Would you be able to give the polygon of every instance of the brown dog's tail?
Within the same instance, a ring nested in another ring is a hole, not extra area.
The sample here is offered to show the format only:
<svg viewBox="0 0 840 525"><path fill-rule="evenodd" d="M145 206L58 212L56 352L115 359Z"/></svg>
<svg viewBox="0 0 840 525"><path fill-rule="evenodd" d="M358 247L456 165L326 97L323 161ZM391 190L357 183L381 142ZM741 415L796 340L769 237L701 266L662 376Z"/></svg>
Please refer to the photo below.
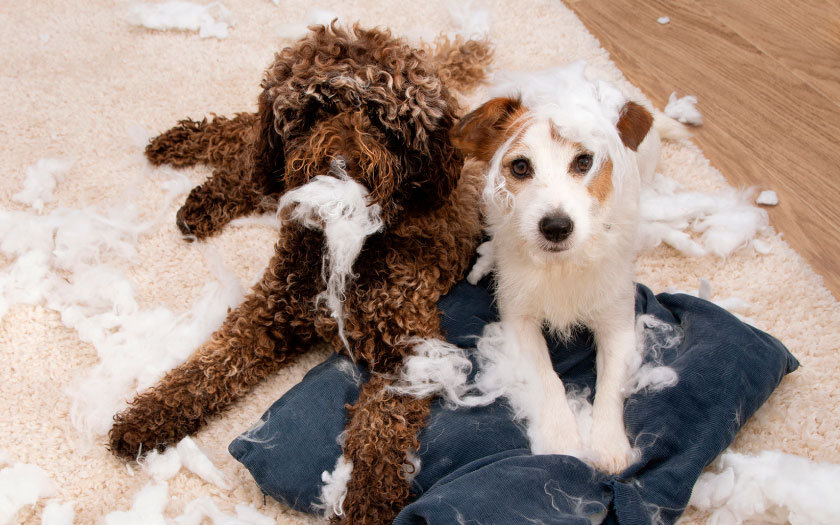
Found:
<svg viewBox="0 0 840 525"><path fill-rule="evenodd" d="M181 120L178 125L152 139L145 149L146 156L152 164L157 165L167 163L177 167L191 166L200 163L216 167L227 167L239 165L249 159L256 134L257 116L252 113L239 113L233 118L215 117L211 120L194 121L190 119Z"/></svg>
<svg viewBox="0 0 840 525"><path fill-rule="evenodd" d="M425 46L428 50L432 61L437 67L439 76L447 86L463 93L468 93L487 78L488 71L493 58L493 50L489 40L466 40L460 36L455 36L453 40L443 34L431 45Z"/></svg>

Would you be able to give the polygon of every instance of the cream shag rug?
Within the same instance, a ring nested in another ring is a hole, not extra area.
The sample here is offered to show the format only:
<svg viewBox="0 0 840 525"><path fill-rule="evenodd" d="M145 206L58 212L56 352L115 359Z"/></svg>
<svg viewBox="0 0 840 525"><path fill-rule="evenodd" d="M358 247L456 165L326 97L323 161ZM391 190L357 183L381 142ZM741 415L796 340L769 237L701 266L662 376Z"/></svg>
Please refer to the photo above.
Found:
<svg viewBox="0 0 840 525"><path fill-rule="evenodd" d="M0 521L38 523L42 517L60 524L75 508L75 523L101 523L109 512L130 509L135 497L151 479L146 470L129 468L106 451L102 434L111 408L125 402L112 394L126 387L96 364L122 365L142 384L168 364L160 358L167 344L187 351L199 343L189 339L213 330L229 304L258 277L271 254L275 230L253 223L230 227L204 245L183 243L173 219L185 191L209 174L205 167L178 172L152 169L141 156L142 141L182 118L254 110L261 76L276 50L292 42L282 36L325 13L309 13L313 3L301 0L223 0L228 14L219 9L210 12L217 24L204 27L204 33L224 32L223 22L233 22L226 38L200 38L197 31L153 31L128 24L129 3L106 1L4 2L0 6L0 96L6 117L0 123L3 167L0 182L0 404ZM658 292L668 287L696 291L701 277L710 279L714 298L738 297L752 305L742 313L786 344L802 363L741 432L732 449L752 454L774 449L819 461L840 462L840 367L837 363L840 334L840 308L810 268L778 235L768 235L769 253L763 256L748 246L723 259L712 256L689 258L664 245L638 258L638 280ZM416 2L325 1L316 7L334 11L342 21L389 27L396 35L423 36L489 27L499 69L533 70L584 57L635 93L594 38L559 0L518 2L515 15L505 1L488 2L489 18L453 15L442 1ZM235 505L245 503L283 524L319 521L264 498L249 475L225 450L231 439L259 418L263 411L327 354L315 352L263 384L194 438L230 484L208 482L185 467L167 481L168 498L158 493L166 517L178 517L194 499L209 496L221 512L235 514ZM724 179L691 143L666 145L660 172L681 182L685 189L717 191L726 187ZM44 180L22 193L28 168L33 167L31 181L46 173ZM36 163L47 157L73 162L54 166ZM704 521L704 514L689 508L688 520ZM60 178L50 200L50 173ZM466 103L476 105L484 93L476 92ZM20 252L40 246L25 259Z"/></svg>

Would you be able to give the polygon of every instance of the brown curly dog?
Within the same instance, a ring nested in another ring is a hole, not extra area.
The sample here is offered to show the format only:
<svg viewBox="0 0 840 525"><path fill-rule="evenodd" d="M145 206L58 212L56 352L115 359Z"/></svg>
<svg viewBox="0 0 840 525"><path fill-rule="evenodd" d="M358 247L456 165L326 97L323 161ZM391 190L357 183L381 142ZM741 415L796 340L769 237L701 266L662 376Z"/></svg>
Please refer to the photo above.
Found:
<svg viewBox="0 0 840 525"><path fill-rule="evenodd" d="M239 215L277 210L277 200L341 165L346 178L365 187L369 207L378 207L382 228L365 239L343 294L343 330L322 299L329 285L322 269L326 239L323 229L308 227L281 211L282 232L264 277L206 344L118 414L109 435L111 451L128 458L178 442L285 363L324 339L374 372L348 416L344 456L354 466L344 502L343 523L389 523L409 500L407 451L419 449L418 431L424 424L431 400L399 396L387 388L417 339L442 338L436 301L463 275L480 236L479 171L462 169L464 160L449 138L459 110L450 88L465 90L483 80L492 55L486 42L441 39L433 49L414 49L384 30L341 29L334 24L330 27L317 26L294 46L281 51L265 74L257 113L198 122L187 120L151 141L145 152L152 163L182 166L204 163L214 166L213 176L192 191L176 218L182 233L202 240Z"/></svg>

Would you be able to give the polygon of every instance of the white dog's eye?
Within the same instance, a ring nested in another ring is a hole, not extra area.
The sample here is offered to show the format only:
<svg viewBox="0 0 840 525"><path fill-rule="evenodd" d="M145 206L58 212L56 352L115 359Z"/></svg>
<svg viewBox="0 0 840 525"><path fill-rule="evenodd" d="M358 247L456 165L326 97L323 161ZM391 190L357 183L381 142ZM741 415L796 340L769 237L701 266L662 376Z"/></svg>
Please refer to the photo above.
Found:
<svg viewBox="0 0 840 525"><path fill-rule="evenodd" d="M582 175L587 173L591 168L593 164L593 156L587 153L579 155L574 159L572 165L572 169L574 172Z"/></svg>
<svg viewBox="0 0 840 525"><path fill-rule="evenodd" d="M531 168L530 164L528 160L520 158L513 161L511 164L510 170L512 175L517 178L523 179L531 176Z"/></svg>

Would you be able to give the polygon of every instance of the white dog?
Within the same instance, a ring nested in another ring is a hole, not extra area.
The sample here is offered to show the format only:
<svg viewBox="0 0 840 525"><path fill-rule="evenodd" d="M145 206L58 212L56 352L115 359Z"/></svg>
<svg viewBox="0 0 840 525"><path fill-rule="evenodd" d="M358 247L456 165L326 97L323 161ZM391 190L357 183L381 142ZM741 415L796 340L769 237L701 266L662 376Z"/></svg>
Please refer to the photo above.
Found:
<svg viewBox="0 0 840 525"><path fill-rule="evenodd" d="M534 371L531 381L540 388L540 407L528 410L536 416L528 423L532 452L581 455L582 441L561 380L554 371L543 334L544 326L564 337L579 324L590 328L595 337L597 377L590 444L594 465L605 471L616 474L628 466L633 457L623 421L624 394L621 390L634 364L638 364L635 330L634 245L636 237L640 179L652 177L658 161L660 144L651 113L607 82L588 80L584 64L580 62L510 82L496 89L497 96L463 118L453 140L465 153L487 163L487 186L485 191L487 230L493 239L481 249L483 255L471 276L474 281L487 266L489 256L495 265L498 303L501 319L527 363L522 368ZM672 120L663 127L675 126Z"/></svg>

